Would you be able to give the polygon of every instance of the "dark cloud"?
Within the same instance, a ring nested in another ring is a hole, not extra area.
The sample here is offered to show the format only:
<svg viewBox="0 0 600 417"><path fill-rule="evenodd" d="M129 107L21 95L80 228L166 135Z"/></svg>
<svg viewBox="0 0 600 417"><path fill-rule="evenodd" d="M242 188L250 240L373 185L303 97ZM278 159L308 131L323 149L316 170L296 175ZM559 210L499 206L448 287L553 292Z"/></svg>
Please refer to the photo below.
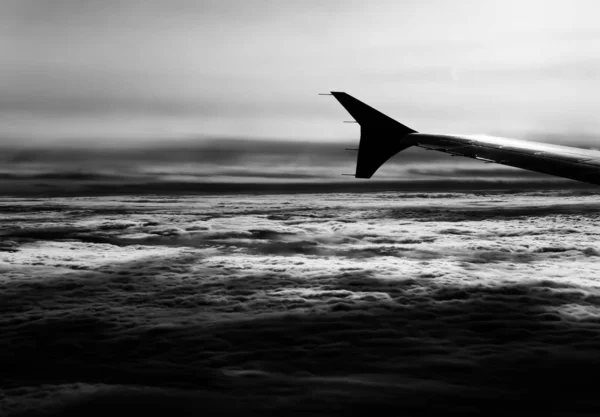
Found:
<svg viewBox="0 0 600 417"><path fill-rule="evenodd" d="M11 240L3 240L0 244L0 252L4 251L5 252L13 252L18 250L18 246L19 246L18 242Z"/></svg>
<svg viewBox="0 0 600 417"><path fill-rule="evenodd" d="M168 145L156 143L142 148L106 146L90 147L6 147L0 155L0 190L9 195L46 195L167 194L215 194L248 192L279 193L299 192L416 191L420 189L429 191L489 189L519 189L588 188L588 185L564 179L496 165L483 168L483 164L465 159L458 161L445 155L412 148L393 158L369 181L352 179L339 174L354 172L356 154L343 151L341 144L329 142L303 142L223 138L174 141Z"/></svg>
<svg viewBox="0 0 600 417"><path fill-rule="evenodd" d="M280 412L315 413L334 415L391 407L418 415L442 412L446 415L464 415L464 408L492 415L503 415L514 407L535 406L538 411L569 414L576 403L579 410L593 413L597 408L592 400L593 388L581 375L593 375L600 367L593 354L595 345L586 340L593 332L594 320L566 320L559 315L543 310L582 301L578 291L571 288L561 295L540 284L472 288L450 287L434 290L425 298L411 299L409 295L416 282L398 282L393 286L365 277L352 280L340 280L336 286L322 295L326 301L320 314L295 314L226 322L208 327L195 325L137 327L129 330L133 338L118 337L118 322L99 322L83 316L21 325L19 331L22 339L36 341L35 346L18 342L19 353L11 366L5 367L5 374L13 383L21 380L42 382L46 373L58 372L65 381L75 379L85 383L120 384L134 387L107 393L83 392L66 400L57 395L52 409L65 415L86 412L115 412L129 409L144 410L151 394L166 410L186 413L209 406L205 413L218 415L225 410L248 413L260 413L271 407L278 398L286 400L276 408ZM346 300L344 290L354 294L357 290L386 292L394 296L393 301L368 300ZM27 358L30 364L36 365L25 373L19 364ZM51 331L53 342L33 336ZM92 348L97 352L110 352L110 357L86 354ZM77 350L68 343L75 331L77 335ZM264 288L256 282L249 290L254 293ZM205 401L212 392L222 401ZM47 359L57 356L62 359L50 364ZM191 396L192 390L201 389L199 396ZM224 366L227 372L214 372ZM440 401L425 401L433 397Z"/></svg>
<svg viewBox="0 0 600 417"><path fill-rule="evenodd" d="M521 218L525 219L538 217L542 218L563 215L580 215L594 216L598 209L597 204L591 201L585 204L573 204L567 203L539 206L512 206L509 201L498 201L499 206L489 206L489 205L457 208L440 205L431 205L424 207L407 205L406 207L389 209L385 217L396 219L408 219L420 221L433 222L439 221L450 222L516 219ZM443 234L477 234L478 230L449 228L439 232ZM574 232L569 228L565 229L544 228L536 230L532 234L560 233L561 234ZM524 234L528 232L519 229L515 230L503 230L496 232L501 236Z"/></svg>
<svg viewBox="0 0 600 417"><path fill-rule="evenodd" d="M192 162L200 164L206 163L215 165L231 162L246 161L252 157L272 157L277 156L286 157L291 161L307 156L317 158L317 160L342 161L354 160L357 154L343 151L344 144L328 141L317 142L293 141L288 139L274 140L255 138L234 138L222 137L214 138L200 137L196 139L171 140L167 143L156 142L139 146L119 146L114 144L82 146L59 146L44 147L22 146L4 147L0 160L4 163L59 163L64 164L82 162L104 163L110 166L114 159L127 163L134 162ZM412 150L405 155L418 154L422 157L415 156L411 159L424 160L432 157Z"/></svg>
<svg viewBox="0 0 600 417"><path fill-rule="evenodd" d="M414 168L407 170L407 173L414 175L417 177L422 176L447 177L474 178L499 178L503 179L510 178L528 179L532 178L537 179L548 179L548 176L544 174L511 167L501 167L496 165L495 167L486 169L468 168L441 169L433 167L424 169L420 168Z"/></svg>
<svg viewBox="0 0 600 417"><path fill-rule="evenodd" d="M25 180L36 180L41 181L45 180L74 181L102 181L119 180L123 178L122 176L105 174L92 172L55 172L33 173L10 173L4 172L0 174L0 180L10 180L14 181Z"/></svg>
<svg viewBox="0 0 600 417"><path fill-rule="evenodd" d="M585 184L567 180L547 181L527 181L516 183L509 181L480 181L474 180L457 182L453 180L425 181L427 180L380 181L374 180L370 181L342 182L333 181L327 182L320 180L316 182L309 181L278 183L260 182L252 183L236 182L168 181L132 181L128 177L117 182L85 183L14 182L2 184L3 191L6 195L17 196L35 196L44 197L122 195L154 195L158 194L177 195L191 195L254 194L276 194L329 193L333 192L346 193L373 193L393 191L414 193L423 192L463 191L472 192L479 190L483 192L511 192L545 190L575 190L594 194L595 190ZM519 189L515 190L517 184Z"/></svg>

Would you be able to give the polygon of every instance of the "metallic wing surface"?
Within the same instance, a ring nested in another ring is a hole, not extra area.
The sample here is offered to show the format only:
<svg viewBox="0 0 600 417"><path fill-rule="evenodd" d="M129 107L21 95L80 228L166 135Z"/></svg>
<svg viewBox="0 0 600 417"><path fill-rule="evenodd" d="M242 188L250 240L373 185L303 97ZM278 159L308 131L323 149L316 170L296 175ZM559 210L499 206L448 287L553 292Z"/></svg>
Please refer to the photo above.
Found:
<svg viewBox="0 0 600 417"><path fill-rule="evenodd" d="M361 133L355 178L369 178L390 158L397 153L411 146L442 152L455 156L460 156L480 160L484 162L501 164L575 180L600 186L600 151L521 140L486 136L453 135L420 133L402 124L343 92L330 92L361 126Z"/></svg>

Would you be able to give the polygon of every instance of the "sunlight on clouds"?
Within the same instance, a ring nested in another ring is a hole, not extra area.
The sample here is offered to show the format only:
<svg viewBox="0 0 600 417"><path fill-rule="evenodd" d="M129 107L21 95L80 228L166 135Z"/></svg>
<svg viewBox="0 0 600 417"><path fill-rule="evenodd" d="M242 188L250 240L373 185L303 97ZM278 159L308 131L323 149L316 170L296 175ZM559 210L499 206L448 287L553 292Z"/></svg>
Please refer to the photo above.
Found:
<svg viewBox="0 0 600 417"><path fill-rule="evenodd" d="M544 394L569 399L561 408L591 396L581 375L597 374L597 309L600 280L596 192L473 193L386 193L287 195L236 195L195 197L127 196L38 199L0 198L0 210L10 220L0 225L0 249L0 329L12 348L0 352L4 383L0 384L0 405L10 416L42 406L51 415L151 409L160 402L162 409L183 410L192 416L202 409L262 416L275 406L287 413L305 411L307 391L311 399L309 414L345 415L359 407L393 406L397 410L434 410L436 414L464 415L465 405L479 411L498 406L498 394L503 395L502 415L521 402L523 390L541 387ZM425 399L444 394L443 410ZM356 398L369 398L372 404L354 403ZM566 378L571 389L564 388L565 373L579 376Z"/></svg>

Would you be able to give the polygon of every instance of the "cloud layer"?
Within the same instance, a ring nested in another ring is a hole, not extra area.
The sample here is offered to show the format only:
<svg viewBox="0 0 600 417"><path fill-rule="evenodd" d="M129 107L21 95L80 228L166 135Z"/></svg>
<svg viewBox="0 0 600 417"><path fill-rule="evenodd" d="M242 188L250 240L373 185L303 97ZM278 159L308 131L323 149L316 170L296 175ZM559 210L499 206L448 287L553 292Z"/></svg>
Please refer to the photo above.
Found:
<svg viewBox="0 0 600 417"><path fill-rule="evenodd" d="M595 414L600 408L588 379L600 371L597 355L600 309L597 195L540 192L515 194L414 194L398 193L255 197L247 196L189 198L128 197L32 199L4 199L0 201L0 331L6 343L0 351L0 406L8 416L77 415L164 410L172 415L223 414L304 413L314 415L346 415L350 412L377 411L389 406L410 415L482 413L501 416L527 405L553 415Z"/></svg>
<svg viewBox="0 0 600 417"><path fill-rule="evenodd" d="M287 193L292 192L337 192L402 190L406 191L437 190L510 189L586 188L590 185L556 177L494 164L485 164L465 158L452 158L444 154L411 148L394 157L380 168L372 180L360 180L340 175L355 172L356 152L344 152L342 143L324 142L319 143L225 138L203 138L196 140L174 141L168 144L154 143L143 147L117 146L101 143L91 147L82 147L81 142L69 147L11 146L3 148L0 154L0 191L6 195L23 196L59 196L149 194L215 194L247 192ZM583 137L581 145L585 145L592 139ZM556 137L549 137L546 141L557 141ZM353 146L354 140L344 146Z"/></svg>

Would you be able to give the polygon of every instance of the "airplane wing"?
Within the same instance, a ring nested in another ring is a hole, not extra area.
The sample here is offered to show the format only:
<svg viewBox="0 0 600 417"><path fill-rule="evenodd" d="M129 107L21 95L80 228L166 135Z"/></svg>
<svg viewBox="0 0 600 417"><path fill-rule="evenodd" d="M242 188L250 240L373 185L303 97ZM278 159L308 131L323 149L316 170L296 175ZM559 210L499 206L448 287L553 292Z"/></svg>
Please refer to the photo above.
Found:
<svg viewBox="0 0 600 417"><path fill-rule="evenodd" d="M409 147L414 146L478 160L510 166L571 179L592 184L600 185L600 151L514 139L487 136L451 135L420 133L392 119L346 93L345 92L330 92L350 114L361 127L361 133L355 178L369 178L390 158L399 152Z"/></svg>

